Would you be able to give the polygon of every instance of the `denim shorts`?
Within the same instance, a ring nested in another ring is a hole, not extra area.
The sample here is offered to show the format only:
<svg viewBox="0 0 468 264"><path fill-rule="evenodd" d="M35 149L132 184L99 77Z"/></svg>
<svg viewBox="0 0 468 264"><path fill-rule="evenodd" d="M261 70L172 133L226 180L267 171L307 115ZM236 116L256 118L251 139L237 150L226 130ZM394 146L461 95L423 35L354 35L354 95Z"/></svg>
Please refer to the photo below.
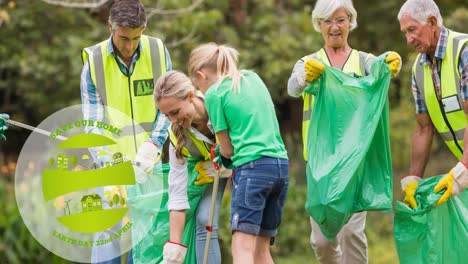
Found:
<svg viewBox="0 0 468 264"><path fill-rule="evenodd" d="M288 160L284 159L267 157L263 157L258 159L244 164L235 168L232 193L230 223L231 221L231 232L238 231L243 233L268 237L275 237L282 218L283 208L288 188Z"/></svg>

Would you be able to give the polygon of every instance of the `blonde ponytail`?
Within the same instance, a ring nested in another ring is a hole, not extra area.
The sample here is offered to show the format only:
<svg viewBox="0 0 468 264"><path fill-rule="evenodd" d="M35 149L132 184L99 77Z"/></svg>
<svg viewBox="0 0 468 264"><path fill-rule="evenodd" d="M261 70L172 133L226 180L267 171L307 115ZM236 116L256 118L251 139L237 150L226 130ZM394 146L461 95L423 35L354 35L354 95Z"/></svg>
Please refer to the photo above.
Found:
<svg viewBox="0 0 468 264"><path fill-rule="evenodd" d="M184 129L181 125L176 124L172 124L171 126L174 133L176 137L177 141L177 143L175 147L175 153L177 158L181 164L184 164L185 162L185 158L182 153L182 150L185 145L186 141L186 137Z"/></svg>
<svg viewBox="0 0 468 264"><path fill-rule="evenodd" d="M238 56L239 54L237 50L231 47L224 45L219 45L215 43L207 43L199 46L192 51L189 60L188 72L190 77L194 77L198 71L204 68L208 68L216 72L218 79L216 88L218 88L221 83L224 79L230 77L232 81L230 89L231 89L235 92L240 92L240 83L242 75L238 67Z"/></svg>

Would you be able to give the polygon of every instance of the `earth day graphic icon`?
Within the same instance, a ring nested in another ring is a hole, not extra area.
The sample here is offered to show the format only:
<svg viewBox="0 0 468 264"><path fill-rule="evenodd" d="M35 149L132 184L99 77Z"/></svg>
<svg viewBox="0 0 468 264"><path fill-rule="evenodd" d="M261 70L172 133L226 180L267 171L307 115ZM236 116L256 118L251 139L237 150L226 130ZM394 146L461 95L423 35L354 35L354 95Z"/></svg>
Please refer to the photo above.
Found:
<svg viewBox="0 0 468 264"><path fill-rule="evenodd" d="M126 161L115 165L94 170L74 171L68 170L68 158L66 154L60 154L57 158L57 169L51 169L45 168L43 174L42 187L45 200L48 201L68 193L99 186L118 185L130 185L135 184L135 178L131 161ZM80 213L66 215L56 219L61 223L72 230L85 233L92 233L105 230L113 226L122 219L129 209L125 207L104 210L102 207L102 198L96 194L82 196L81 200L83 209ZM61 149L88 148L93 147L113 145L117 143L111 139L99 134L77 134L60 143L57 147Z"/></svg>
<svg viewBox="0 0 468 264"><path fill-rule="evenodd" d="M105 108L106 119L99 122L83 118L81 104L60 110L39 123L38 128L51 132L49 137L32 131L20 153L15 174L15 193L18 206L22 219L35 239L51 252L67 260L86 263L110 260L127 252L147 235L157 215L154 211L138 209L136 204L146 196L135 196L142 191L150 189L148 183L152 186L163 186L163 177L157 177L157 167L152 175L147 175L133 164L138 136L147 140L148 134L130 117L112 108ZM159 209L163 195L152 197L150 204Z"/></svg>

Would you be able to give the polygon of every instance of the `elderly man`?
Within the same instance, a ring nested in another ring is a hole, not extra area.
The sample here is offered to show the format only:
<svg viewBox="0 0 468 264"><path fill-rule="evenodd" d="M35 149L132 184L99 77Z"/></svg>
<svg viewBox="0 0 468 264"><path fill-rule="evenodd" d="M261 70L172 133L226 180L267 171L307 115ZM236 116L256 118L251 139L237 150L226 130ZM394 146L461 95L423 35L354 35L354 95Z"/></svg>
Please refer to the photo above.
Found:
<svg viewBox="0 0 468 264"><path fill-rule="evenodd" d="M401 185L405 195L404 202L412 208L417 208L417 203L414 197L415 191L424 173L430 154L432 140L435 129L455 156L460 160L448 174L440 180L433 192L439 192L445 189L444 193L437 203L439 205L449 199L450 195L456 195L468 185L468 152L463 152L464 145L468 143L467 117L468 107L468 35L451 31L443 26L443 21L437 6L432 0L409 0L401 7L398 17L400 27L406 38L408 44L412 46L420 53L414 64L412 74L412 89L416 104L416 127L414 132L411 164L409 174L401 179Z"/></svg>

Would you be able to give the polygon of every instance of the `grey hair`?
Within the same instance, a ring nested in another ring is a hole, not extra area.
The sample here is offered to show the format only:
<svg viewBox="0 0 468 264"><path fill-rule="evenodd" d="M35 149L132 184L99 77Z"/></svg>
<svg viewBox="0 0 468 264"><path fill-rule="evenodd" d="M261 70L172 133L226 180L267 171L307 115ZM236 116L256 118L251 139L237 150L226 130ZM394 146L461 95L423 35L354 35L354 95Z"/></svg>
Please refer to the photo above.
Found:
<svg viewBox="0 0 468 264"><path fill-rule="evenodd" d="M110 10L109 21L113 28L137 28L146 27L146 16L143 4L140 0L115 0Z"/></svg>
<svg viewBox="0 0 468 264"><path fill-rule="evenodd" d="M416 20L422 24L426 24L429 17L433 16L437 18L438 27L442 27L443 23L443 19L441 15L438 7L434 1L430 0L407 0L400 9L397 17L399 21L406 16L410 17Z"/></svg>
<svg viewBox="0 0 468 264"><path fill-rule="evenodd" d="M312 12L312 23L314 28L317 32L321 32L320 23L323 20L329 19L338 8L344 8L348 14L350 18L350 31L354 30L357 26L357 12L355 9L351 0L318 0L315 5L314 9Z"/></svg>

